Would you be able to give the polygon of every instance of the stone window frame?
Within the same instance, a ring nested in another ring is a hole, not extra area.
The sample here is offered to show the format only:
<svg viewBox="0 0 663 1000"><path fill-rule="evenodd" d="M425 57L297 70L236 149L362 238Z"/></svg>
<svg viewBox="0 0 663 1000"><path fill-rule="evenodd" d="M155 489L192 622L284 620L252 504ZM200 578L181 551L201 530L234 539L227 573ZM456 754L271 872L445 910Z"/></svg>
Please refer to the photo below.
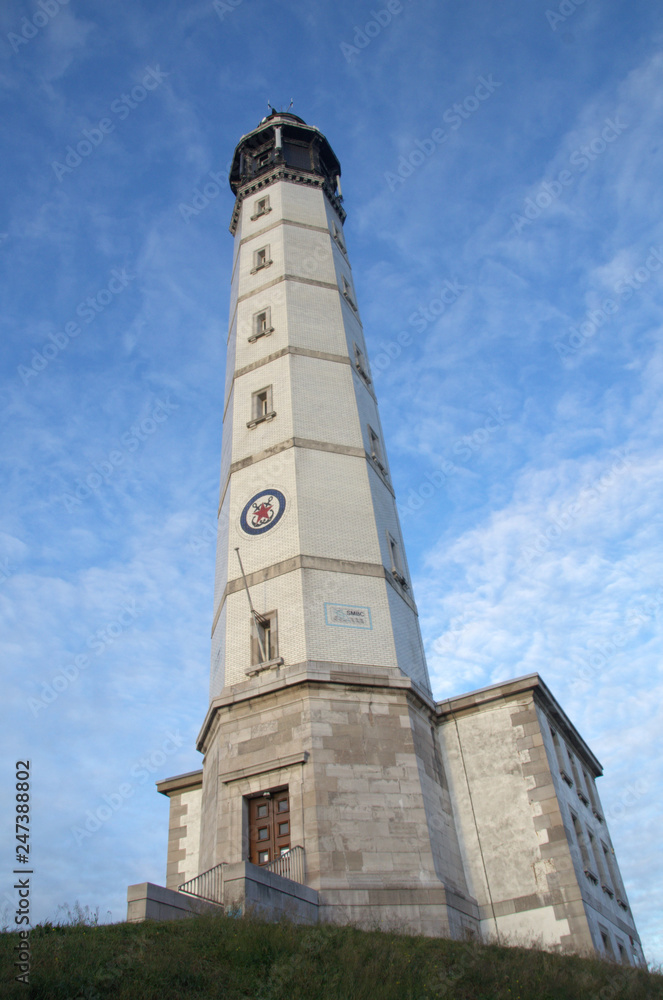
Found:
<svg viewBox="0 0 663 1000"><path fill-rule="evenodd" d="M391 566L391 572L394 578L405 588L407 588L407 582L404 573L404 565L400 546L398 542L391 533L387 529L386 533Z"/></svg>
<svg viewBox="0 0 663 1000"><path fill-rule="evenodd" d="M270 245L268 244L253 251L253 266L250 273L253 274L268 267L273 263L270 252Z"/></svg>
<svg viewBox="0 0 663 1000"><path fill-rule="evenodd" d="M604 855L601 842L597 840L592 831L588 829L589 846L599 874L599 879L602 891L607 894L612 899L615 894L608 874Z"/></svg>
<svg viewBox="0 0 663 1000"><path fill-rule="evenodd" d="M568 758L568 749L565 743L563 744L556 730L551 727L550 730L554 749L560 774L565 782L571 787L573 786L573 780L565 767L566 761L563 754L566 750L566 758Z"/></svg>
<svg viewBox="0 0 663 1000"><path fill-rule="evenodd" d="M267 306L255 313L252 319L252 333L248 340L249 343L253 343L263 336L269 336L275 331L271 324L271 306Z"/></svg>
<svg viewBox="0 0 663 1000"><path fill-rule="evenodd" d="M598 928L606 955L613 960L615 960L615 953L614 949L608 928L605 927L599 923Z"/></svg>
<svg viewBox="0 0 663 1000"><path fill-rule="evenodd" d="M353 343L353 349L355 357L355 361L354 366L361 378L365 381L367 385L371 385L371 380L367 361L365 353L355 340Z"/></svg>
<svg viewBox="0 0 663 1000"><path fill-rule="evenodd" d="M251 395L251 418L247 423L247 428L251 429L263 422L272 420L276 415L276 411L273 408L273 386L269 385L255 391Z"/></svg>
<svg viewBox="0 0 663 1000"><path fill-rule="evenodd" d="M270 213L272 209L270 202L270 196L268 195L263 195L255 200L254 205L254 214L250 216L251 221L254 221L261 217Z"/></svg>
<svg viewBox="0 0 663 1000"><path fill-rule="evenodd" d="M599 845L603 852L605 862L615 893L616 902L623 910L628 911L628 905L625 900L625 893L621 876L614 853L612 846L599 837Z"/></svg>
<svg viewBox="0 0 663 1000"><path fill-rule="evenodd" d="M334 241L345 256L347 256L347 249L345 245L341 229L340 230L336 223L333 219L331 225L331 233Z"/></svg>
<svg viewBox="0 0 663 1000"><path fill-rule="evenodd" d="M604 822L604 818L600 810L598 796L595 786L594 779L591 775L589 775L587 771L583 766L582 772L589 797L592 811L597 820L602 823Z"/></svg>
<svg viewBox="0 0 663 1000"><path fill-rule="evenodd" d="M583 869L585 875L594 885L599 885L599 879L597 874L592 870L589 850L584 828L580 822L578 815L571 810L569 810L576 839L580 852Z"/></svg>
<svg viewBox="0 0 663 1000"><path fill-rule="evenodd" d="M370 456L375 464L384 475L386 475L386 467L382 443L379 436L370 424L367 423L367 427L370 452Z"/></svg>
<svg viewBox="0 0 663 1000"><path fill-rule="evenodd" d="M278 614L276 609L263 614L251 616L251 667L263 667L277 663L275 662L280 659L278 649ZM260 639L265 637L266 626L263 626L262 622L268 623L269 628L267 648L261 647ZM263 656L263 649L266 656Z"/></svg>
<svg viewBox="0 0 663 1000"><path fill-rule="evenodd" d="M590 802L581 782L579 767L575 756L567 747L567 752L571 766L574 781L578 798L582 801L585 806L589 806Z"/></svg>
<svg viewBox="0 0 663 1000"><path fill-rule="evenodd" d="M345 275L341 275L342 287L341 291L343 296L353 310L357 313L358 309L354 299L352 292L352 287Z"/></svg>

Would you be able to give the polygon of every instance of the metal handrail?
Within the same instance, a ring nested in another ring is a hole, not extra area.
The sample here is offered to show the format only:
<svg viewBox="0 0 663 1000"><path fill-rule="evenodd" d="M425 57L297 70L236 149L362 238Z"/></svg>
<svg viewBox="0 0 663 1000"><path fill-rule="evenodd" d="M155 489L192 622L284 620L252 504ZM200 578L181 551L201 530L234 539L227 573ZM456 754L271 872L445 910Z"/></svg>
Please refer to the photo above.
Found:
<svg viewBox="0 0 663 1000"><path fill-rule="evenodd" d="M305 854L304 849L300 846L296 846L291 848L285 853L273 861L263 866L266 869L280 876L305 885Z"/></svg>
<svg viewBox="0 0 663 1000"><path fill-rule="evenodd" d="M228 864L223 862L187 881L178 886L178 891L212 902L223 905L224 869ZM301 846L294 846L278 858L262 867L280 876L301 884L305 884L305 852Z"/></svg>
<svg viewBox="0 0 663 1000"><path fill-rule="evenodd" d="M227 863L221 863L178 886L179 891L219 904L223 904L223 870Z"/></svg>

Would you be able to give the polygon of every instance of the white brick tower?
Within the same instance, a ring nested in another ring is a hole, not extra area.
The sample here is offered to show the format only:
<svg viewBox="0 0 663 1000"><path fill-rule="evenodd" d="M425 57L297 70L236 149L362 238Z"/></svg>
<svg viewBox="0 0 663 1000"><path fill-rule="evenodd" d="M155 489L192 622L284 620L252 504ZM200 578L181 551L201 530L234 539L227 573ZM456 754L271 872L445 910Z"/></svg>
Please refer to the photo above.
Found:
<svg viewBox="0 0 663 1000"><path fill-rule="evenodd" d="M397 919L394 891L402 895L401 904L422 909L410 926L450 934L473 919L433 728L434 708L364 339L343 232L339 163L323 134L292 114L273 112L237 146L229 181L237 199L230 230L235 235L224 412L221 490L212 646L211 705L198 745L205 754L200 869L246 860L265 866L296 845L305 851L307 884L321 892L320 906L356 919L382 905ZM278 790L287 790L288 820L272 815ZM257 807L270 821L261 828Z"/></svg>

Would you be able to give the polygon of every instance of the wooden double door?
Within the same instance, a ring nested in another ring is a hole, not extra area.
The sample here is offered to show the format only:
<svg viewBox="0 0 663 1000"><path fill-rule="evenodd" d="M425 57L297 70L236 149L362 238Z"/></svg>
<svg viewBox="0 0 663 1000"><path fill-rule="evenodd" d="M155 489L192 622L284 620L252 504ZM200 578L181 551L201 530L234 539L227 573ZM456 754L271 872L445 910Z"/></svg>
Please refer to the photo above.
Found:
<svg viewBox="0 0 663 1000"><path fill-rule="evenodd" d="M277 791L269 792L259 797L249 799L249 860L256 865L263 866L278 858L290 849L290 809L288 788Z"/></svg>

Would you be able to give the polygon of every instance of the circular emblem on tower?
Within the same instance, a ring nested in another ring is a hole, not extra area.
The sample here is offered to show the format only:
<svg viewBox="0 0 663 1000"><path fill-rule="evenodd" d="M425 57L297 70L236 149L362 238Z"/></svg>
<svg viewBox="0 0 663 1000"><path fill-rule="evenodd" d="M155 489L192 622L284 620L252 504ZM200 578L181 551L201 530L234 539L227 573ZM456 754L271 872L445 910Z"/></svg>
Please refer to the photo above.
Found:
<svg viewBox="0 0 663 1000"><path fill-rule="evenodd" d="M240 516L240 524L243 531L247 534L253 536L262 534L276 526L284 514L286 506L286 499L283 493L275 489L263 490L253 496L246 504Z"/></svg>

